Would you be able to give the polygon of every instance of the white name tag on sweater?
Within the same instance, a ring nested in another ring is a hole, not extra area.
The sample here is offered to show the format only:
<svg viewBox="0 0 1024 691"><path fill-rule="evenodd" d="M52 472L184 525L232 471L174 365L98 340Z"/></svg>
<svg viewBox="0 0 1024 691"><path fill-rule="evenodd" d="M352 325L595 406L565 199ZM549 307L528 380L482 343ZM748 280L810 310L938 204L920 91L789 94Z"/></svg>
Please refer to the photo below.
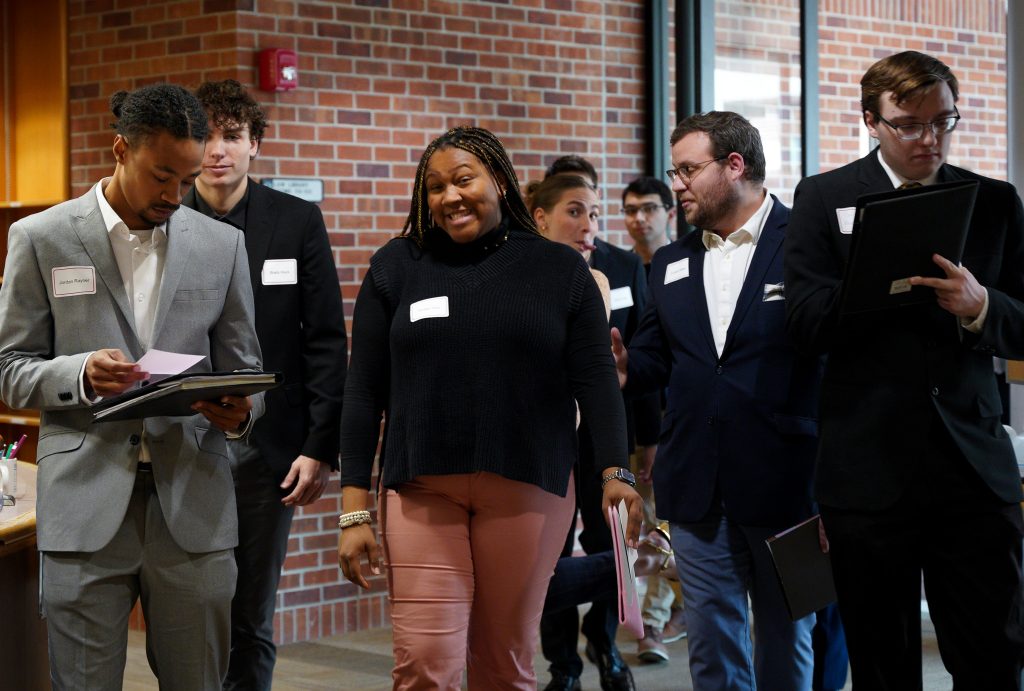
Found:
<svg viewBox="0 0 1024 691"><path fill-rule="evenodd" d="M689 276L688 258L685 258L671 263L666 266L666 270L664 284L666 285Z"/></svg>
<svg viewBox="0 0 1024 691"><path fill-rule="evenodd" d="M410 305L410 322L415 322L421 319L449 317L449 302L447 296L441 296L418 301Z"/></svg>
<svg viewBox="0 0 1024 691"><path fill-rule="evenodd" d="M51 272L53 295L56 298L96 293L96 279L94 266L70 266L53 268Z"/></svg>
<svg viewBox="0 0 1024 691"><path fill-rule="evenodd" d="M611 310L616 310L630 307L634 304L630 287L626 286L610 290L610 300Z"/></svg>

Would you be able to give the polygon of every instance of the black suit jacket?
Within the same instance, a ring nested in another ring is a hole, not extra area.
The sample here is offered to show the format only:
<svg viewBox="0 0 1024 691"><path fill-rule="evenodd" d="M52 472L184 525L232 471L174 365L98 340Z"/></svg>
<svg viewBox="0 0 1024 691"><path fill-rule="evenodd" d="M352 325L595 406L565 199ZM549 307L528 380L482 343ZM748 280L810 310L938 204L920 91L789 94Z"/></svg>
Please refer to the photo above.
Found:
<svg viewBox="0 0 1024 691"><path fill-rule="evenodd" d="M704 518L711 509L721 508L728 517L743 525L786 528L812 514L811 486L817 433L816 408L822 366L820 356L801 356L785 334L785 310L787 290L765 289L783 283L783 247L789 210L775 198L762 230L736 304L721 356L717 353L709 320L703 274L706 255L700 232L692 232L656 252L650 269L649 300L629 349L627 391L644 391L667 386L665 417L654 470L654 488L659 518L690 523Z"/></svg>
<svg viewBox="0 0 1024 691"><path fill-rule="evenodd" d="M282 480L297 456L301 454L338 468L341 405L347 364L347 341L338 278L322 215L317 205L261 185L250 179L245 238L255 304L256 331L264 356L264 370L284 372L284 385L266 393L266 413L255 425L251 439L276 476ZM264 285L262 274L266 260L295 259L297 283L282 285ZM186 196L182 204L196 209L195 187Z"/></svg>
<svg viewBox="0 0 1024 691"><path fill-rule="evenodd" d="M834 171L804 179L797 188L787 243L786 280L788 330L802 347L828 355L820 410L821 430L816 487L817 501L836 508L879 510L895 504L908 484L927 471L927 459L921 458L924 438L937 417L981 478L1003 501L1014 502L1021 500L1021 485L1010 441L1000 425L1002 408L992 365L992 355L1020 360L1024 353L1024 214L1014 187L947 164L940 169L938 181L977 180L980 184L962 261L989 293L989 310L980 335L961 329L957 318L934 303L839 319L838 299L852 235L842 233L835 209L855 206L859 195L894 189L875 153Z"/></svg>

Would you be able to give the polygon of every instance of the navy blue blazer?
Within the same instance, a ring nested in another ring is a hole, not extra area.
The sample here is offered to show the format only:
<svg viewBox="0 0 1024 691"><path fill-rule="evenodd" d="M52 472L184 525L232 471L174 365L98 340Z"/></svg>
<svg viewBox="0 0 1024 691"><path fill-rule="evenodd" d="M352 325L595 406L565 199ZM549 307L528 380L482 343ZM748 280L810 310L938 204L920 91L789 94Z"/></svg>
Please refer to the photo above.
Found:
<svg viewBox="0 0 1024 691"><path fill-rule="evenodd" d="M627 391L639 393L667 385L667 401L654 471L654 488L659 517L678 522L698 521L718 505L730 519L744 525L784 528L812 515L811 487L817 434L816 406L822 367L821 357L800 355L785 335L785 293L783 285L783 241L790 210L773 196L774 203L758 241L735 310L721 357L716 352L707 309L703 275L705 251L700 232L692 232L658 251L652 260L646 307L630 345Z"/></svg>

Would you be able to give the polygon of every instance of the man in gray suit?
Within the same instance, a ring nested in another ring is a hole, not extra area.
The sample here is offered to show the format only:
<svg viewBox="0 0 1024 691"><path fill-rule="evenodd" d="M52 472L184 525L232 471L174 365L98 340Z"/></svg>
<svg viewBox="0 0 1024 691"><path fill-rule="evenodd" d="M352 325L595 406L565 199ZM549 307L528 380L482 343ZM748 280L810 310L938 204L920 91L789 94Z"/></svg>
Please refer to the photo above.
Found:
<svg viewBox="0 0 1024 691"><path fill-rule="evenodd" d="M149 376L135 362L150 349L202 355L197 371L260 369L260 353L254 329L252 293L242 233L178 205L200 172L207 116L194 96L178 86L156 85L113 96L115 172L82 196L11 225L0 305L0 398L11 407L39 409L37 539L42 558L42 604L48 619L51 676L54 689L120 689L125 660L128 615L140 597L148 629L147 654L162 689L219 689L227 669L231 600L237 575L232 550L237 541L237 519L225 436L243 436L262 411L262 398L226 397L193 405L196 415L92 423L91 403L122 392Z"/></svg>

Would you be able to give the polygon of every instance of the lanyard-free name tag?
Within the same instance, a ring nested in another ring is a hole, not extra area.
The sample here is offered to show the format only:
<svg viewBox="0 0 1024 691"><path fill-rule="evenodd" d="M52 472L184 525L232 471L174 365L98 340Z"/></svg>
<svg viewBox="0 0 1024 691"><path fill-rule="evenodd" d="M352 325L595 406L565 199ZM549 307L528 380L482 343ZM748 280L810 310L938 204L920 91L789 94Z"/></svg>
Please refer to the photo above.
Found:
<svg viewBox="0 0 1024 691"><path fill-rule="evenodd" d="M856 207L847 207L843 208L837 208L836 211L839 229L842 234L852 234L856 211Z"/></svg>
<svg viewBox="0 0 1024 691"><path fill-rule="evenodd" d="M680 280L689 276L689 272L688 257L671 263L666 266L666 270L664 282L665 285Z"/></svg>
<svg viewBox="0 0 1024 691"><path fill-rule="evenodd" d="M262 270L261 276L263 285L292 285L297 284L297 261L294 257L289 259L281 259L265 260Z"/></svg>
<svg viewBox="0 0 1024 691"><path fill-rule="evenodd" d="M72 296L94 294L96 293L96 278L94 266L70 266L53 268L51 272L52 282L52 291L55 298L60 298Z"/></svg>
<svg viewBox="0 0 1024 691"><path fill-rule="evenodd" d="M441 296L418 301L410 305L410 322L415 322L421 319L449 317L449 304L447 296Z"/></svg>
<svg viewBox="0 0 1024 691"><path fill-rule="evenodd" d="M634 305L631 289L627 286L617 288L610 290L610 302L611 310L616 310L630 307Z"/></svg>

